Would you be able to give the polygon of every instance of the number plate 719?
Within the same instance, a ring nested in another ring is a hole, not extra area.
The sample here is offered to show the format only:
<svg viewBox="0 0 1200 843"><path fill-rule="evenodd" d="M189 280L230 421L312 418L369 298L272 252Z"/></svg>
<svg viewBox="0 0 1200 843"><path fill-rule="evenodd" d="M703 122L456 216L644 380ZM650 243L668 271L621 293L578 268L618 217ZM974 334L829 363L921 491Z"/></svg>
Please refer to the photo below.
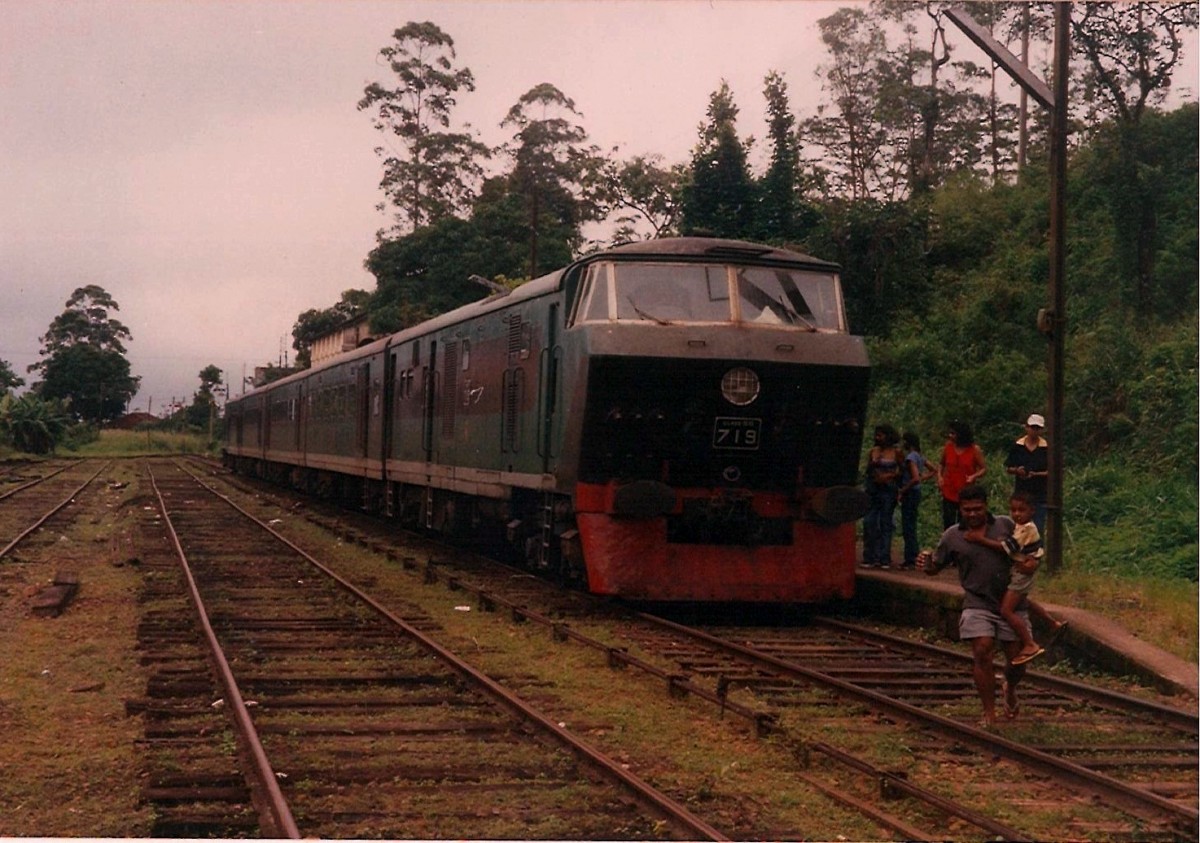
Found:
<svg viewBox="0 0 1200 843"><path fill-rule="evenodd" d="M756 450L760 447L761 437L761 418L718 417L715 419L712 448L720 449Z"/></svg>

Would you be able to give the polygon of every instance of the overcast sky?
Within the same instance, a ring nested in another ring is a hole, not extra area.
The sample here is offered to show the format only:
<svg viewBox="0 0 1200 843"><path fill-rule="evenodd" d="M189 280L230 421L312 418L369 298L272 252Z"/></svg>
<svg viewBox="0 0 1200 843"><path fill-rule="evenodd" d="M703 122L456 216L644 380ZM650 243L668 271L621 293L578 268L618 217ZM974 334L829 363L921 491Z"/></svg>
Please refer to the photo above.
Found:
<svg viewBox="0 0 1200 843"><path fill-rule="evenodd" d="M824 59L815 21L850 3L803 0L520 0L516 2L358 2L354 0L217 0L115 2L0 0L0 357L29 382L25 367L39 359L39 339L76 287L99 284L119 302L118 317L133 333L127 356L143 383L131 409L158 413L170 398L191 400L202 367L217 364L234 388L254 366L292 356L290 329L300 311L333 305L344 289L375 287L361 264L387 221L378 211L380 164L373 151L382 139L356 105L367 83L395 81L377 57L393 31L410 21L432 21L454 38L459 64L473 70L478 89L462 96L456 113L493 145L507 138L497 125L519 96L542 81L552 83L574 100L593 141L604 148L619 145L622 156L661 152L670 163L687 161L711 93L726 78L740 107L740 134L763 137L762 79L776 69L788 80L793 108L803 117L813 114L822 92L813 72ZM1195 63L1190 63L1178 83L1195 91ZM950 32L963 53L974 48Z"/></svg>

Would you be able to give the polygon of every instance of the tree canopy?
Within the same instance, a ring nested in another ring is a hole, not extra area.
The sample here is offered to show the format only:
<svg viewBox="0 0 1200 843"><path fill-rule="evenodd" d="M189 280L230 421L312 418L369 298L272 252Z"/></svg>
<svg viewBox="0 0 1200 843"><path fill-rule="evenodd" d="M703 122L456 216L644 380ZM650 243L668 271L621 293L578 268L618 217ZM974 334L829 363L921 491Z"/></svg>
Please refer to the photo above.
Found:
<svg viewBox="0 0 1200 843"><path fill-rule="evenodd" d="M380 55L397 78L393 88L377 82L369 84L357 106L361 110L374 109L374 127L400 146L396 149L386 144L375 149L383 161L384 173L380 185L389 203L396 208L398 228L409 231L458 213L468 207L483 173L480 159L490 156L490 150L467 131L449 131L458 93L474 91L474 79L470 69L454 67L456 56L453 39L431 22L411 22L394 32L392 43L381 49Z"/></svg>
<svg viewBox="0 0 1200 843"><path fill-rule="evenodd" d="M706 232L712 236L744 238L751 229L754 221L755 188L748 167L746 146L737 135L738 110L728 83L722 79L720 86L710 97L707 113L708 121L700 125L700 140L692 155L690 182L683 189L683 228L685 232Z"/></svg>
<svg viewBox="0 0 1200 843"><path fill-rule="evenodd" d="M323 309L310 309L300 314L292 327L293 347L296 351L295 364L297 368L308 368L311 364L311 352L313 343L319 338L332 332L350 320L366 313L373 294L365 290L349 289L342 292L340 300L331 307Z"/></svg>
<svg viewBox="0 0 1200 843"><path fill-rule="evenodd" d="M0 360L0 394L20 387L24 385L25 381L15 373L7 361Z"/></svg>
<svg viewBox="0 0 1200 843"><path fill-rule="evenodd" d="M28 368L32 372L38 372L42 379L32 387L37 395L45 399L61 399L75 418L94 423L113 421L121 415L137 390L140 378L132 376L123 341L133 339L127 328L109 315L109 310L119 310L118 304L106 290L96 285L89 285L75 290L67 301L65 310L53 320L46 334L42 338L42 359Z"/></svg>

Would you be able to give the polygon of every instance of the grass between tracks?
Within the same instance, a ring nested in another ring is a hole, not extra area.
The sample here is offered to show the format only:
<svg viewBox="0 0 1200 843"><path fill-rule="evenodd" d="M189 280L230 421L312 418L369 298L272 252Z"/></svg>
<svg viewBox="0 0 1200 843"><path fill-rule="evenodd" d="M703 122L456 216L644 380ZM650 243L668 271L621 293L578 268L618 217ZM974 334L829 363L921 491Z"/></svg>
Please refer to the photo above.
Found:
<svg viewBox="0 0 1200 843"><path fill-rule="evenodd" d="M134 431L128 430L105 430L99 431L98 439L80 445L75 451L58 454L61 456L71 455L83 457L122 457L173 454L212 454L212 442L207 435L179 432L155 430Z"/></svg>
<svg viewBox="0 0 1200 843"><path fill-rule="evenodd" d="M0 730L0 836L95 837L145 836L149 833L150 815L138 803L138 770L135 741L140 737L140 721L125 716L124 700L144 694L144 679L135 657L138 571L126 562L133 554L122 516L133 487L122 490L104 486L100 494L81 496L82 512L65 531L46 530L35 545L20 547L18 558L0 560ZM34 617L28 606L34 594L60 571L78 572L80 591L60 618ZM133 465L117 465L100 478L107 481L132 481Z"/></svg>

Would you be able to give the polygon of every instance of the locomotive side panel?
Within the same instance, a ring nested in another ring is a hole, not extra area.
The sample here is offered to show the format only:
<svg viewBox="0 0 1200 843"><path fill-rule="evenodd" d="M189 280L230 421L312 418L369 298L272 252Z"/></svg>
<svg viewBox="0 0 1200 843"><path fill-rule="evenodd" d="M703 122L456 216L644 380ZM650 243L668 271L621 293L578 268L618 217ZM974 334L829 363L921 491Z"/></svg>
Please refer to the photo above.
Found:
<svg viewBox="0 0 1200 843"><path fill-rule="evenodd" d="M553 296L514 302L511 306L493 309L420 338L396 345L397 362L393 390L389 476L413 482L421 473L429 475L435 484L466 486L472 477L499 481L504 474L504 485L541 487L549 458L559 449L556 442L547 447L546 384L555 350L548 345L549 321L562 311Z"/></svg>
<svg viewBox="0 0 1200 843"><path fill-rule="evenodd" d="M358 361L348 361L319 371L310 377L306 402L307 419L306 464L314 469L355 474L362 474L362 447L359 440L361 415L360 388L358 381Z"/></svg>
<svg viewBox="0 0 1200 843"><path fill-rule="evenodd" d="M382 479L385 418L384 411L386 396L386 347L370 355L360 363L357 375L359 386L358 424L357 439L365 476Z"/></svg>

